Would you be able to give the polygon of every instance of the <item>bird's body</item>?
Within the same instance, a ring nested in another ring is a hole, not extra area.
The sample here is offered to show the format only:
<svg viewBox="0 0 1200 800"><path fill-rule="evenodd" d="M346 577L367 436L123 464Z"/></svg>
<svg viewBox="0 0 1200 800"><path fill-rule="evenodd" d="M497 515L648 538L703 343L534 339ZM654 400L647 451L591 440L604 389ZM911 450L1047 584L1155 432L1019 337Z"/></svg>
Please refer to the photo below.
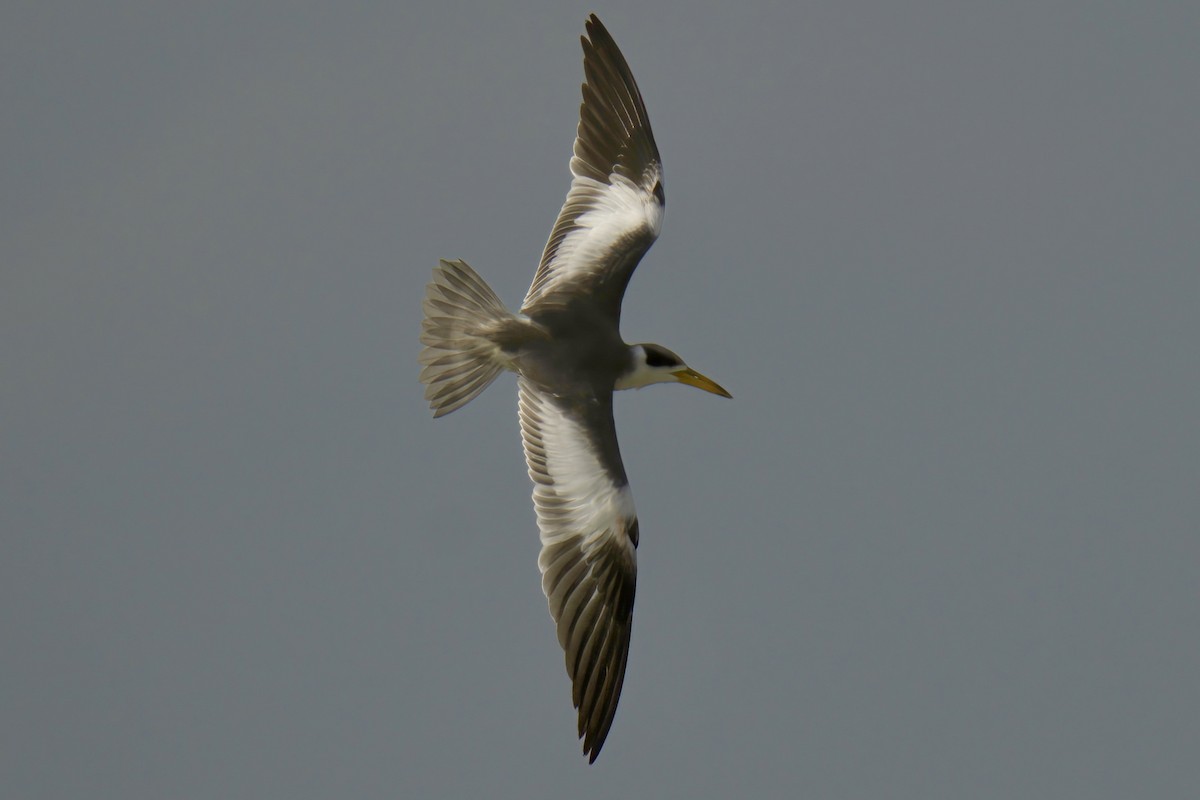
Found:
<svg viewBox="0 0 1200 800"><path fill-rule="evenodd" d="M623 56L599 20L591 16L583 43L586 82L571 167L573 181L519 314L511 313L477 273L463 261L441 261L425 294L420 375L435 417L450 413L473 399L505 369L518 374L520 424L542 544L539 560L543 586L565 655L585 751L594 762L610 729L623 682L631 632L639 525L618 447L612 412L612 391L663 382L680 382L728 397L726 390L688 367L675 353L655 344L628 345L619 334L621 300L634 269L660 232L665 204L661 163L641 96Z"/></svg>

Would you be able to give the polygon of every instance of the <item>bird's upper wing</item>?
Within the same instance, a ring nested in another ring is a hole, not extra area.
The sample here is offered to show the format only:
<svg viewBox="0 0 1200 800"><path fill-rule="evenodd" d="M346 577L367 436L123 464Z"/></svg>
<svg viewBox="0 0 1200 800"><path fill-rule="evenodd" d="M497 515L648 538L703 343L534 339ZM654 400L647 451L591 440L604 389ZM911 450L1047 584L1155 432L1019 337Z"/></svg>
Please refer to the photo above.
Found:
<svg viewBox="0 0 1200 800"><path fill-rule="evenodd" d="M640 92L625 59L598 18L592 14L586 25L589 38L583 38L585 80L580 116L570 167L574 177L563 207L552 230L537 271L521 310L527 314L542 304L562 303L574 296L587 295L615 320L619 319L621 301L632 272L660 232L665 206L661 162Z"/></svg>
<svg viewBox="0 0 1200 800"><path fill-rule="evenodd" d="M519 411L525 455L534 488L533 495L542 545L539 560L543 586L572 683L573 702L578 710L578 731L584 750L594 762L611 727L623 682L629 649L636 578L637 517L617 446L610 393L563 396L550 394L525 378L519 378Z"/></svg>

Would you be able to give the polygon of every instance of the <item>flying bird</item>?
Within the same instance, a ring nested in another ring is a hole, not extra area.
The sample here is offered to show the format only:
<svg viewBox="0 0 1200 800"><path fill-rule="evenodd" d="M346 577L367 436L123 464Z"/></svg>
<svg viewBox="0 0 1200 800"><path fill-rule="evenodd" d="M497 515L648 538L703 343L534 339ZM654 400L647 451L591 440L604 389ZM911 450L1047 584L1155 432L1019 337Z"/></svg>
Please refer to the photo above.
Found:
<svg viewBox="0 0 1200 800"><path fill-rule="evenodd" d="M653 343L626 344L618 331L622 299L635 267L660 233L665 205L662 164L642 98L626 60L600 20L593 14L585 24L583 97L570 166L572 182L519 313L511 313L481 277L463 261L440 260L425 294L420 377L435 418L455 411L477 396L505 369L518 374L520 427L542 545L538 561L543 587L565 657L584 752L594 763L610 730L623 683L630 643L639 524L618 446L613 415L613 391L675 381L729 398L728 391L693 369L671 350Z"/></svg>

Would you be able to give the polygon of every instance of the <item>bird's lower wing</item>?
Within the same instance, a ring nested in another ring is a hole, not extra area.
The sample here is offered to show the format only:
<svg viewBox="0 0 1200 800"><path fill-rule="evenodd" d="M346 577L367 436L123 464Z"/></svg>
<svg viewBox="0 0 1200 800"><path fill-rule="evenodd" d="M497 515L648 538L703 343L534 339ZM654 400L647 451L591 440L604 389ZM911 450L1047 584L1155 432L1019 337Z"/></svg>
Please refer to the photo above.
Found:
<svg viewBox="0 0 1200 800"><path fill-rule="evenodd" d="M542 545L539 561L543 585L573 686L573 701L578 711L578 730L585 751L594 762L611 727L623 683L629 648L636 577L637 516L617 448L611 396L554 396L523 377L519 381L519 415Z"/></svg>

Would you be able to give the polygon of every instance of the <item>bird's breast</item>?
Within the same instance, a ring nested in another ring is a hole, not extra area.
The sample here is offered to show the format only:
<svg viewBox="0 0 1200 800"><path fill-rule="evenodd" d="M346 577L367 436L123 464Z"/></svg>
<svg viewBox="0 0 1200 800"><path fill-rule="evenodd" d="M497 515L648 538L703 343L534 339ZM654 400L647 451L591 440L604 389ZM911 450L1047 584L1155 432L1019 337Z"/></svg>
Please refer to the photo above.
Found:
<svg viewBox="0 0 1200 800"><path fill-rule="evenodd" d="M552 390L564 392L586 388L594 391L611 390L618 376L628 369L630 358L629 347L622 340L614 322L599 315L588 313L588 309L568 306L531 316L532 321L539 325L548 335L525 345L516 360L521 374Z"/></svg>

